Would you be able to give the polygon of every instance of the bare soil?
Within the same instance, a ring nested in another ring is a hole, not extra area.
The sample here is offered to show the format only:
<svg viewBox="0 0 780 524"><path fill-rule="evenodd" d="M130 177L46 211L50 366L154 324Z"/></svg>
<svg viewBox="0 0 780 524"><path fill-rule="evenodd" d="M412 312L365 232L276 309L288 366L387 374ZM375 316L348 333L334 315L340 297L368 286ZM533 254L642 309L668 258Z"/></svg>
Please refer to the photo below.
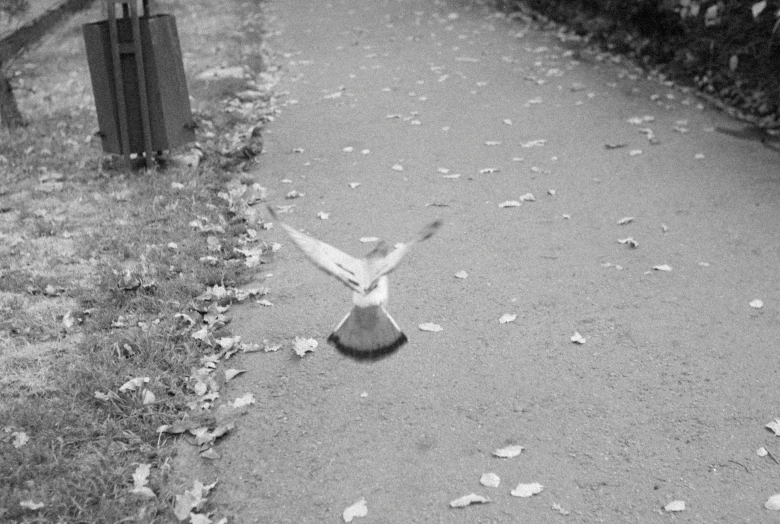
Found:
<svg viewBox="0 0 780 524"><path fill-rule="evenodd" d="M776 518L762 504L780 489L780 466L758 448L780 457L780 445L764 425L780 416L778 388L780 170L776 151L713 130L741 127L688 93L649 78L622 59L579 48L555 35L462 1L334 1L323 3L277 0L268 4L272 46L281 69L282 112L264 133L266 153L256 174L268 186L272 204L295 205L284 220L354 255L371 250L357 239L369 235L402 242L436 216L446 221L442 232L418 248L392 276L390 310L411 340L397 355L369 366L343 358L324 342L349 305L349 290L310 266L276 227L263 235L283 246L264 278L273 307L254 305L235 309L232 329L247 342L283 343L279 352L246 354L235 366L247 369L221 396L227 400L252 392L257 404L218 448L221 459L207 463L184 443L177 471L206 481L220 480L212 496L216 516L229 516L232 522L316 523L341 521L343 509L364 497L369 511L362 523L437 522L769 522ZM472 491L490 497L491 503L452 510L448 502ZM301 359L290 348L294 336L316 337L321 346ZM528 499L509 495L518 483L541 482L545 491ZM499 460L490 453L509 443L526 447L520 457ZM478 484L485 471L501 476L498 489ZM686 510L671 515L662 508L673 500L685 500ZM498 206L530 192L536 197L516 208ZM442 325L440 333L419 331L425 321ZM498 323L504 312L517 314L515 322ZM294 201L283 198L293 189L305 195ZM586 339L583 345L569 340L577 331ZM636 249L617 241L635 238ZM653 116L636 126L628 119Z"/></svg>

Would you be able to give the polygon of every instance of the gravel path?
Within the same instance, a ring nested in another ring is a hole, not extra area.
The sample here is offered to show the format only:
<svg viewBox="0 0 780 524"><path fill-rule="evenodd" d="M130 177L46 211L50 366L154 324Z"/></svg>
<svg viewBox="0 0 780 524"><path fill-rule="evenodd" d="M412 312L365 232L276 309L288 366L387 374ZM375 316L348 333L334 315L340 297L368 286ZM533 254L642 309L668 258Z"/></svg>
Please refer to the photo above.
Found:
<svg viewBox="0 0 780 524"><path fill-rule="evenodd" d="M238 307L231 328L247 342L285 343L279 352L247 354L236 366L248 369L222 396L228 399L251 391L258 402L219 447L222 458L205 468L219 483L212 497L219 515L232 515L236 522L341 523L343 509L365 497L368 514L360 523L661 522L767 522L777 518L762 504L780 489L780 465L755 453L761 446L780 457L780 445L764 425L779 416L780 199L778 155L759 144L715 132L714 127L739 129L739 124L700 104L694 96L645 77L623 62L580 50L578 45L462 1L389 0L312 2L272 0L270 46L280 55L282 110L265 135L266 154L257 175L275 204L296 205L285 221L356 256L372 249L358 239L375 235L393 243L411 238L424 224L440 216L446 224L438 234L412 252L391 278L389 309L411 341L393 357L368 366L343 358L324 341L350 306L349 290L309 265L278 227L262 235L284 246L268 269L271 307ZM300 359L290 348L293 336L317 338L318 349ZM490 498L490 503L452 510L449 502L472 491ZM528 499L509 494L519 483L539 482L545 489ZM495 458L490 453L511 443L525 448L518 458ZM672 516L662 508L674 500L684 501L687 509ZM486 471L502 479L498 488L479 485ZM419 331L418 324L441 324L441 333ZM515 321L498 323L503 314L517 315ZM304 194L297 200L284 199L293 190ZM577 331L585 344L570 341Z"/></svg>

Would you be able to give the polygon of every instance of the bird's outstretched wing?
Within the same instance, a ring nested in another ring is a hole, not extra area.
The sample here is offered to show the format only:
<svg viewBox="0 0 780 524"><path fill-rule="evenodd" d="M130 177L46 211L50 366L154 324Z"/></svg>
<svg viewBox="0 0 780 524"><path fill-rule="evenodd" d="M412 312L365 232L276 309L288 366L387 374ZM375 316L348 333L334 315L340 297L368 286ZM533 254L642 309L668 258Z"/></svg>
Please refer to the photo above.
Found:
<svg viewBox="0 0 780 524"><path fill-rule="evenodd" d="M370 272L369 277L370 283L367 288L372 288L377 280L381 277L390 273L396 268L402 259L416 243L426 240L432 236L444 223L440 220L436 220L423 228L414 239L406 243L400 244L392 251L385 256L369 262Z"/></svg>
<svg viewBox="0 0 780 524"><path fill-rule="evenodd" d="M273 209L268 205L269 211L274 219L278 222L291 238L296 246L304 253L311 262L321 269L339 280L354 291L363 293L366 279L364 261L355 258L330 245L298 231L281 221Z"/></svg>

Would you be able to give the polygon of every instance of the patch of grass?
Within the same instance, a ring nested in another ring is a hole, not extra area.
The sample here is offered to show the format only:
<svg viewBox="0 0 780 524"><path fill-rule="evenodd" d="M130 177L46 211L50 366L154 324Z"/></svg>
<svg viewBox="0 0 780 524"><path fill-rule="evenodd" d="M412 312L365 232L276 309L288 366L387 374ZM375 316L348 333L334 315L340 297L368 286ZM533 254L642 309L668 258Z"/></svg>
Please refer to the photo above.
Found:
<svg viewBox="0 0 780 524"><path fill-rule="evenodd" d="M51 44L28 54L15 81L20 107L30 124L13 135L0 131L0 182L4 199L0 225L0 401L0 522L154 522L174 520L170 509L174 496L167 485L173 438L155 430L181 417L193 397L188 376L208 350L191 336L192 328L175 317L179 312L201 319L191 304L209 285L241 285L253 276L233 250L248 226L219 194L239 173L252 167L252 155L224 155L219 152L242 148L262 119L259 106L236 105L230 90L263 89L257 82L237 82L216 87L194 83L197 115L216 115L202 127L214 133L200 138L207 159L197 169L174 167L133 173L104 158L95 141L96 119L78 25L102 17L98 5L57 32ZM179 30L183 48L199 58L184 62L190 74L233 59L261 63L250 46L233 32L219 52L204 49L252 13L255 30L260 22L258 5L194 0L183 5ZM157 496L153 500L129 493L136 466L153 464L149 485ZM149 377L148 388L156 398L149 404L137 392L117 393L123 383L137 377ZM189 224L201 216L223 228L218 232L203 232Z"/></svg>

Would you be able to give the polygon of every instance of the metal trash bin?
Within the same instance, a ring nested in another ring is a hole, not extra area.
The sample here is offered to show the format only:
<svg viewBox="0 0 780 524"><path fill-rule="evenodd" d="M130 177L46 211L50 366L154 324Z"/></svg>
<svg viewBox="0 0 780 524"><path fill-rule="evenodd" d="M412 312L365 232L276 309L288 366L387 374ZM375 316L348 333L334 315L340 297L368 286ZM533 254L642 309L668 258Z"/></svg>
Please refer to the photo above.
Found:
<svg viewBox="0 0 780 524"><path fill-rule="evenodd" d="M144 15L138 18L135 0L107 0L109 19L83 25L83 31L99 126L104 151L128 156L132 153L146 153L146 164L151 165L152 152L168 150L196 139L175 18L166 14L149 16L147 0L143 1ZM124 18L114 17L116 4L122 4Z"/></svg>

